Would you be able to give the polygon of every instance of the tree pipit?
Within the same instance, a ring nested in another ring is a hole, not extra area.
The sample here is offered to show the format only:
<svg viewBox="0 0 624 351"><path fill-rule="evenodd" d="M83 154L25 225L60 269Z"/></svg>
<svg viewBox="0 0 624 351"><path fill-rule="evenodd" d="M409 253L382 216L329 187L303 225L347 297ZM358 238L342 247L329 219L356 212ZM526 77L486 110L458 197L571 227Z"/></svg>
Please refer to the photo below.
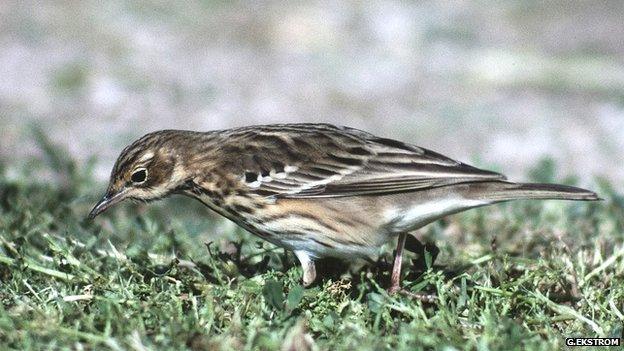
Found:
<svg viewBox="0 0 624 351"><path fill-rule="evenodd" d="M124 199L147 201L162 198L175 193L184 194L197 199L214 211L229 219L248 231L274 244L293 251L303 267L303 285L309 286L316 278L315 260L324 257L334 257L349 260L360 257L367 258L376 254L380 246L391 240L398 239L390 288L391 293L399 289L403 247L407 233L447 215L473 208L516 199L599 200L595 192L566 185L517 183L510 182L501 174L476 168L415 145L376 136L360 130L326 124L278 124L205 132L165 130L147 134L124 149L113 167L107 192L88 215L92 218Z"/></svg>

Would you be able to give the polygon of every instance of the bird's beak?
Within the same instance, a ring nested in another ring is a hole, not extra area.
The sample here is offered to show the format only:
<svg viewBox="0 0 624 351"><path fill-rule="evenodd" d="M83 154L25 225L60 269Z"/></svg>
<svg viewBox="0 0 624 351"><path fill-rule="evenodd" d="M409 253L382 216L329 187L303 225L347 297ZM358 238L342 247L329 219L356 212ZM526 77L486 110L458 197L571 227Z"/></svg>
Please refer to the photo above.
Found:
<svg viewBox="0 0 624 351"><path fill-rule="evenodd" d="M109 192L105 195L102 198L94 207L91 211L88 216L89 219L92 219L110 207L123 200L125 197L126 190L121 191L116 193L111 193Z"/></svg>

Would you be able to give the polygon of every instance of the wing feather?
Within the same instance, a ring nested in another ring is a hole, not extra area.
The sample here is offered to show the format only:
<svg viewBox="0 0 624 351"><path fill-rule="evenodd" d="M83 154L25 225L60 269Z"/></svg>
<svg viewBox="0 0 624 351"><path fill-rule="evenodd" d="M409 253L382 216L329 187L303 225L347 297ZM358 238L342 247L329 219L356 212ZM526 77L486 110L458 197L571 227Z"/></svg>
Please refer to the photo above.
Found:
<svg viewBox="0 0 624 351"><path fill-rule="evenodd" d="M430 150L391 139L381 138L356 129L320 124L289 124L257 127L253 130L245 128L236 131L230 137L244 138L246 148L239 159L241 172L256 172L258 177L253 187L249 187L250 192L268 196L287 198L331 197L363 195L376 195L414 191L460 183L499 180L506 179L501 174L477 168L454 160Z"/></svg>

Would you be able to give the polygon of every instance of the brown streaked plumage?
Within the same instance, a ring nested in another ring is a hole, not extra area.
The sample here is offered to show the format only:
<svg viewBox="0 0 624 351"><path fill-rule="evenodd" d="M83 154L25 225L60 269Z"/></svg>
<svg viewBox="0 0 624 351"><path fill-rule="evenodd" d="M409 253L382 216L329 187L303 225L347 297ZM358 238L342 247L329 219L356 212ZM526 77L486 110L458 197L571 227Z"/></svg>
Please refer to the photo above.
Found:
<svg viewBox="0 0 624 351"><path fill-rule="evenodd" d="M473 167L420 147L391 139L381 138L356 129L325 124L278 124L205 132L166 130L147 134L124 149L113 167L107 193L89 214L92 218L123 199L154 200L175 193L182 193L197 199L213 210L267 241L294 251L303 265L305 286L311 284L315 278L314 260L321 257L364 257L374 254L381 245L399 236L399 241L392 277L391 291L398 290L402 249L406 234L444 216L472 208L515 199L545 199L598 200L596 194L588 190L556 184L529 184L508 182L503 175Z"/></svg>

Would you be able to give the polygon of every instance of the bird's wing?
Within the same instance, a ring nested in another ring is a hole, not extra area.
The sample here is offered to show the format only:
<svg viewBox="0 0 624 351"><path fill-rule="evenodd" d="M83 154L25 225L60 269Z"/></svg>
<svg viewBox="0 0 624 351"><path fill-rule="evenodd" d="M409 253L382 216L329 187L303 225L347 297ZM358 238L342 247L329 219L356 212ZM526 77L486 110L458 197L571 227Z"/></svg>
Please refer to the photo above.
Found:
<svg viewBox="0 0 624 351"><path fill-rule="evenodd" d="M231 137L246 146L238 152L238 157L233 161L240 174L240 179L249 192L261 195L285 198L334 197L359 195L384 194L413 191L459 183L506 179L502 174L479 169L451 159L429 150L390 139L381 138L356 129L314 124L276 125L261 128L239 130Z"/></svg>

